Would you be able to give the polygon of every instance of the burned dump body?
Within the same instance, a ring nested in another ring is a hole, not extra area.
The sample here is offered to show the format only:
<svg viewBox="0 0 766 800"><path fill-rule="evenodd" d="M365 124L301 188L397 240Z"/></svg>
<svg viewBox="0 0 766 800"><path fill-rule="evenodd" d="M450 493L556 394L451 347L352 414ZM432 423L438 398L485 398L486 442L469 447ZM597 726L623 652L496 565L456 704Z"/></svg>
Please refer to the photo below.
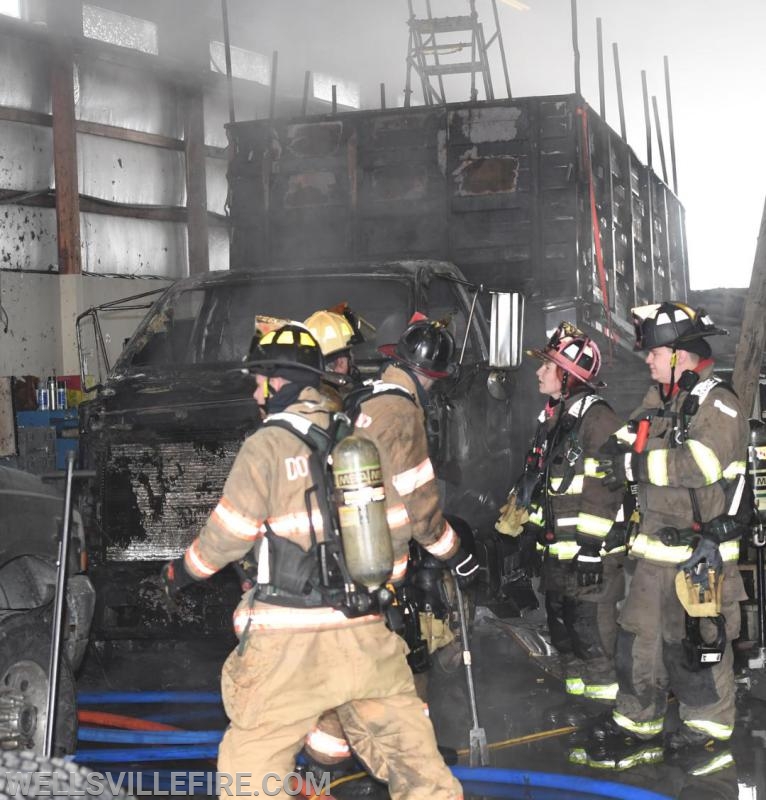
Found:
<svg viewBox="0 0 766 800"><path fill-rule="evenodd" d="M91 573L99 595L94 635L98 638L176 636L226 631L241 590L231 567L183 596L180 614L169 622L152 579L164 561L183 553L217 502L238 447L259 422L251 378L238 370L254 331L256 314L303 320L314 310L344 301L376 329L353 352L363 375L374 376L383 361L376 347L396 341L415 309L445 321L462 346L470 314L471 297L454 265L436 261L404 261L251 271L218 272L179 281L160 297L126 347L96 399L81 406L81 451L99 476L85 504L92 561ZM488 392L488 326L478 307L470 324L460 376L434 394L428 416L428 433L437 473L444 483L446 510L465 516L472 524L490 529L506 491L510 466L510 400Z"/></svg>
<svg viewBox="0 0 766 800"><path fill-rule="evenodd" d="M603 283L615 328L632 341L629 308L669 297L684 299L689 281L682 205L665 183L637 158L624 141L576 94L362 111L298 119L243 121L226 126L234 154L228 172L233 233L231 268L257 269L297 263L413 258L449 259L473 282L506 290L519 290L542 305L575 305L573 323L605 326Z"/></svg>

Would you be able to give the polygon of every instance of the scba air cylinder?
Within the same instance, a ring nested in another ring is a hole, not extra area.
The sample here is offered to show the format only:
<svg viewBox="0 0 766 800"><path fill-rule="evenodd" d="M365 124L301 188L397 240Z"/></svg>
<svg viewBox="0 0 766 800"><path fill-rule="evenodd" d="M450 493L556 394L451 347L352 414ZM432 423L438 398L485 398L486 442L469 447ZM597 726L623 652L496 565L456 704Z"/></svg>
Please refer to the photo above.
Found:
<svg viewBox="0 0 766 800"><path fill-rule="evenodd" d="M333 473L344 557L348 571L354 581L370 589L376 589L389 580L393 567L393 548L386 516L385 493L378 451L372 441L352 435L339 442L333 450Z"/></svg>

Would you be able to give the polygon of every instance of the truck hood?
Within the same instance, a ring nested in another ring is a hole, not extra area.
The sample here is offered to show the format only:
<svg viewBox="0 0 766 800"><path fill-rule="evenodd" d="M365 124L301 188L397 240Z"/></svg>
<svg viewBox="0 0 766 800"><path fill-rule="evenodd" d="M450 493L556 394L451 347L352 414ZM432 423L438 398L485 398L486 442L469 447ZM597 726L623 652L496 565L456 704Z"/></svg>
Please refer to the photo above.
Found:
<svg viewBox="0 0 766 800"><path fill-rule="evenodd" d="M184 431L220 428L250 430L256 427L260 419L258 407L252 397L253 379L233 368L220 366L209 370L197 365L171 371L163 370L162 374L140 373L113 376L96 399L81 404L80 413L81 429L85 434L105 428L117 438L130 432L153 431L172 436Z"/></svg>

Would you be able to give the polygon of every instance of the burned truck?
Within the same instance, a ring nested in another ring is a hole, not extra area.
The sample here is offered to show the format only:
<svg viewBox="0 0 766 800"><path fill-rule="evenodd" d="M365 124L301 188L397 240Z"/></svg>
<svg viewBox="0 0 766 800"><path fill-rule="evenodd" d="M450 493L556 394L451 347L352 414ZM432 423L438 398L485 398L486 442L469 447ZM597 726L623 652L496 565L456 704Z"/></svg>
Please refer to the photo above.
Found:
<svg viewBox="0 0 766 800"><path fill-rule="evenodd" d="M688 274L682 207L675 195L576 94L338 114L290 120L260 120L230 124L229 201L231 220L231 271L181 280L160 297L81 413L81 451L87 465L101 476L84 502L97 595L96 637L167 635L168 620L162 617L151 580L162 561L182 553L216 502L239 444L258 424L257 410L236 364L246 352L258 313L302 320L315 310L344 302L371 322L376 333L356 349L357 362L370 376L381 365L377 345L395 341L414 310L449 320L463 353L460 376L436 395L429 413L429 435L447 509L464 517L481 536L492 529L496 513L519 467L534 421L529 401L538 394L532 370L497 370L490 358L490 287L526 297L525 339L538 344L564 318L597 338L605 355L608 396L618 412L628 412L641 389L635 382L644 372L628 350L632 340L629 308L668 297L686 299ZM195 590L193 611L171 622L190 633L227 628L239 587L223 574ZM493 575L493 591L502 591L502 576Z"/></svg>
<svg viewBox="0 0 766 800"><path fill-rule="evenodd" d="M154 580L163 562L184 552L215 505L240 444L260 423L252 378L240 372L260 315L302 320L315 310L346 302L365 320L365 341L355 346L355 362L364 377L376 375L384 359L377 346L395 342L416 310L447 323L461 349L459 375L434 394L428 413L428 438L444 491L445 509L470 521L472 525L490 529L507 490L512 464L510 398L510 350L504 347L504 366L490 350L490 327L476 299L478 293L452 264L434 261L402 261L254 271L243 270L211 273L177 282L158 298L110 371L98 380L97 398L80 405L80 445L85 465L99 476L81 503L90 537L90 574L98 593L93 635L98 639L168 636L168 627L178 636L227 631L240 589L229 569L187 593L182 600L185 613L166 618ZM509 302L504 323L495 325L496 338L516 328L515 361L520 357L520 307L514 314ZM80 317L80 328L98 331L96 309ZM495 304L499 309L509 296L497 296Z"/></svg>

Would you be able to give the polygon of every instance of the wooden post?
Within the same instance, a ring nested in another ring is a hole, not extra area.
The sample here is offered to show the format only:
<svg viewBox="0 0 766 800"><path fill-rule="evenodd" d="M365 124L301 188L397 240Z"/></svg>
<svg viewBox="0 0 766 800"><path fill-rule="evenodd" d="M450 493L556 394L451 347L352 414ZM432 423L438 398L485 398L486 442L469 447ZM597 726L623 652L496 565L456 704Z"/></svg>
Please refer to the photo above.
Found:
<svg viewBox="0 0 766 800"><path fill-rule="evenodd" d="M746 413L750 416L759 384L759 377L766 340L766 328L763 321L763 314L766 307L766 204L765 202L757 244L749 290L746 298L743 322L739 341L736 348L732 382Z"/></svg>
<svg viewBox="0 0 766 800"><path fill-rule="evenodd" d="M51 54L51 72L54 168L56 195L57 242L59 274L81 274L79 190L78 179L73 71L74 65L72 51L67 39L53 47Z"/></svg>
<svg viewBox="0 0 766 800"><path fill-rule="evenodd" d="M204 116L203 93L202 88L191 88L185 94L185 149L187 212L187 233L189 268L189 275L199 274L209 270L209 254L206 179L206 166L204 136Z"/></svg>

